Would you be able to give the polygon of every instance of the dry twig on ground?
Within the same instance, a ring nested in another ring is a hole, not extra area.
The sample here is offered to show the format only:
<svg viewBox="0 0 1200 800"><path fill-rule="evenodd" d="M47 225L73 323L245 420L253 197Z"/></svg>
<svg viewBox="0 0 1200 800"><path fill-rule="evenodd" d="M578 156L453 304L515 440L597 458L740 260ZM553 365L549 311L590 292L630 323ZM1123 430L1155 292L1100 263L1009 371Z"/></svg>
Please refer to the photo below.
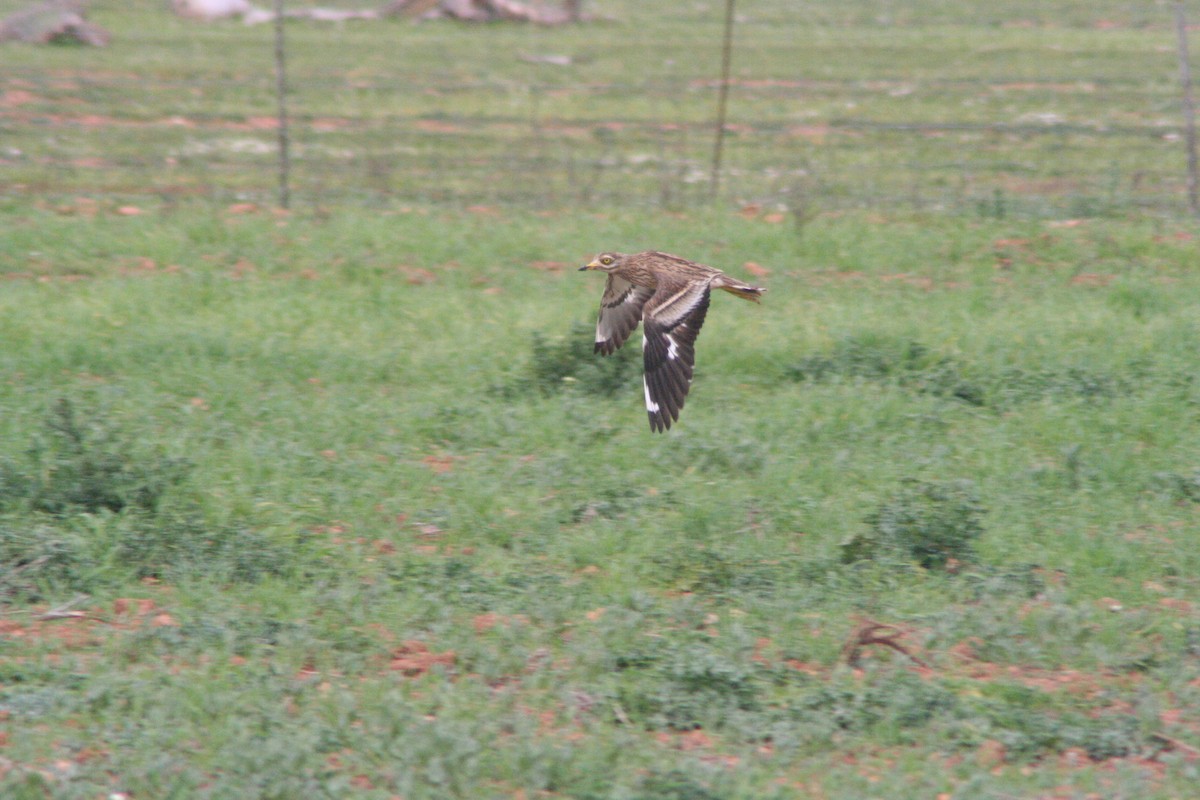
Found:
<svg viewBox="0 0 1200 800"><path fill-rule="evenodd" d="M857 665L862 649L867 646L878 645L890 648L909 658L918 665L928 669L929 665L897 640L901 638L912 631L895 625L878 622L864 617L843 646L841 653L842 659L851 666Z"/></svg>

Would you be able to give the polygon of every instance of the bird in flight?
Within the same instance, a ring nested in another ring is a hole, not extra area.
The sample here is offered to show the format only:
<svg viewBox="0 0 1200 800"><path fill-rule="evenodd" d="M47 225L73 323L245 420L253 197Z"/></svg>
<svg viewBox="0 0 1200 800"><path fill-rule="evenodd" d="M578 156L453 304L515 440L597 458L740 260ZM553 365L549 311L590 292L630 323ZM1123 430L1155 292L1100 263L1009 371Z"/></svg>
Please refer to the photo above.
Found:
<svg viewBox="0 0 1200 800"><path fill-rule="evenodd" d="M644 393L651 431L664 432L678 418L691 384L695 357L694 345L706 315L712 289L719 289L757 303L765 289L739 281L714 268L662 252L646 251L634 254L607 252L598 255L580 270L600 270L608 275L597 324L594 351L608 356L621 347L639 323L643 323Z"/></svg>

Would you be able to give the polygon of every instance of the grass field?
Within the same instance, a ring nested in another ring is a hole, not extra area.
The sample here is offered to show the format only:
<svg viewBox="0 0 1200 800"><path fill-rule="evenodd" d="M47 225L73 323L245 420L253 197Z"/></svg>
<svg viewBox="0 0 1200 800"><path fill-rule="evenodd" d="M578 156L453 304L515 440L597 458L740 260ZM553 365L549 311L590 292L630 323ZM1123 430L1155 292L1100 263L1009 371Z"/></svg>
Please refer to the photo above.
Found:
<svg viewBox="0 0 1200 800"><path fill-rule="evenodd" d="M716 202L683 173L703 167L713 91L674 92L705 77L719 30L718 4L596 3L617 21L565 31L445 25L288 26L293 42L335 42L350 66L296 52L293 69L326 89L296 89L303 120L326 119L344 159L298 160L295 209L273 210L270 153L202 148L235 133L270 144L273 132L245 122L270 104L266 30L176 22L152 3L96 4L117 39L107 51L3 46L0 277L0 796L7 798L736 798L1190 798L1200 774L1200 407L1197 227L1181 194L1169 18L1126 3L966 4L746 4L743 36L764 39L740 55L729 176ZM599 249L675 251L770 287L761 307L716 297L699 341L696 381L680 421L666 436L647 431L636 348L604 361L589 352L601 278L574 270ZM565 73L491 56L494 51L587 55ZM1062 116L1050 131L995 127L1041 111ZM879 102L855 121L839 111L870 96ZM663 141L669 167L634 158ZM772 82L804 77L802 102ZM667 57L638 45L671 33ZM528 86L545 93L532 128ZM302 121L300 153L320 137ZM789 125L827 132L779 138ZM551 135L586 121L584 137ZM399 30L414 46L383 47ZM595 183L565 173L586 164Z"/></svg>

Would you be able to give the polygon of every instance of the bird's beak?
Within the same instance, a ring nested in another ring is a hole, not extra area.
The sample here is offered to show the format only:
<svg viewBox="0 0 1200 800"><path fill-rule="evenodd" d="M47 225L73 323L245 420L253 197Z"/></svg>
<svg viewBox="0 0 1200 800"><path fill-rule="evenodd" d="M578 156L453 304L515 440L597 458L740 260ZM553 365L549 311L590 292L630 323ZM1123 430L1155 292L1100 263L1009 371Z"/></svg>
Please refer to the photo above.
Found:
<svg viewBox="0 0 1200 800"><path fill-rule="evenodd" d="M593 261L584 266L579 269L579 271L583 271L595 269L599 269L600 265L597 261L593 260Z"/></svg>

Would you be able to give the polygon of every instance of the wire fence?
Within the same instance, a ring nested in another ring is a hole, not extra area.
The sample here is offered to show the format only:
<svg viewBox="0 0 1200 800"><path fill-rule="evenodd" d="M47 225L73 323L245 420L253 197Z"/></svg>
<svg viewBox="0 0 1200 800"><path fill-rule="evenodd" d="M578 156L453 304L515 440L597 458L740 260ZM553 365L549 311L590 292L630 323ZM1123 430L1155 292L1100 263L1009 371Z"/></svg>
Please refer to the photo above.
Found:
<svg viewBox="0 0 1200 800"><path fill-rule="evenodd" d="M1091 215L1140 209L1169 215L1186 210L1186 172L1175 65L1170 27L1127 35L1114 52L1098 52L1094 32L990 33L991 50L957 45L942 32L869 31L857 61L843 49L858 40L854 30L810 53L771 20L740 22L719 199L804 214L846 208L970 209L982 214ZM711 26L655 42L656 32L604 26L554 33L502 27L379 24L371 28L288 25L291 190L296 204L381 203L505 204L529 207L684 206L708 202L719 30ZM278 180L276 115L269 29L226 24L201 28L170 19L163 29L128 32L106 53L60 48L45 56L22 50L0 78L0 193L25 197L162 195L273 202ZM839 51L841 61L831 68L820 48Z"/></svg>

